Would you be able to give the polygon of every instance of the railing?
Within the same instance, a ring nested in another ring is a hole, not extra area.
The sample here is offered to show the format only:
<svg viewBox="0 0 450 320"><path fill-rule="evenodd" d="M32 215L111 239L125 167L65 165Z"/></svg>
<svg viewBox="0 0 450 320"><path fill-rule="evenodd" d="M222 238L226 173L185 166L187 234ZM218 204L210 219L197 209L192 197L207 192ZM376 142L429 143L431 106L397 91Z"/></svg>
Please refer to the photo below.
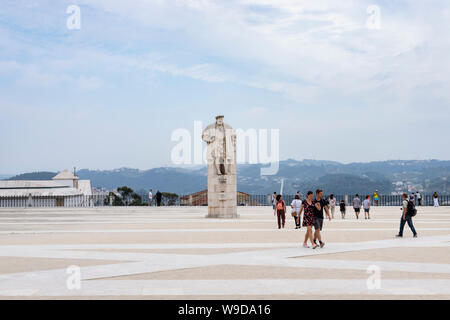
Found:
<svg viewBox="0 0 450 320"><path fill-rule="evenodd" d="M70 196L26 196L28 197L20 196L0 196L0 208L11 207L67 207L71 208L82 207L105 206L105 200L109 196L101 195L92 195L88 196L80 195L72 195Z"/></svg>
<svg viewBox="0 0 450 320"><path fill-rule="evenodd" d="M111 199L109 195L101 194L86 196L82 195L68 196L31 196L25 197L15 196L0 196L0 208L13 207L66 207L70 208L85 207L96 207L109 206ZM202 196L190 199L188 195L169 199L163 198L161 202L161 206L207 206L207 195ZM259 195L237 194L237 206L271 206L272 195ZM403 201L401 195L379 195L378 206L401 206ZM415 205L428 206L434 206L434 200L432 195L422 195L421 204L418 200ZM354 195L335 195L337 206L343 199L347 205L352 205ZM450 195L439 195L439 206L450 206ZM288 207L296 195L283 195L283 199ZM139 205L145 206L149 206L148 195L146 200L143 196L143 202ZM156 206L156 200L154 197L152 206ZM372 197L371 199L372 205L376 205ZM359 200L363 201L364 196L361 196Z"/></svg>
<svg viewBox="0 0 450 320"><path fill-rule="evenodd" d="M272 194L264 195L251 195L237 194L237 206L271 206ZM379 195L378 206L401 206L403 202L402 195ZM207 205L207 196L203 196L199 202L194 199L190 202L187 200L181 201L181 204L177 203L177 205L185 206L194 205ZM344 200L347 206L352 204L355 195L335 195L337 207L341 201ZM434 206L434 201L432 195L423 195L419 205L423 206ZM439 198L439 206L450 206L450 195L441 195ZM282 198L288 206L290 205L295 196L296 195L282 195ZM365 198L365 194L361 194L360 197L361 205ZM371 196L371 202L375 207L376 203ZM183 196L184 200L190 196ZM415 201L418 206L420 201ZM303 195L301 199L304 199ZM329 196L325 196L326 199Z"/></svg>

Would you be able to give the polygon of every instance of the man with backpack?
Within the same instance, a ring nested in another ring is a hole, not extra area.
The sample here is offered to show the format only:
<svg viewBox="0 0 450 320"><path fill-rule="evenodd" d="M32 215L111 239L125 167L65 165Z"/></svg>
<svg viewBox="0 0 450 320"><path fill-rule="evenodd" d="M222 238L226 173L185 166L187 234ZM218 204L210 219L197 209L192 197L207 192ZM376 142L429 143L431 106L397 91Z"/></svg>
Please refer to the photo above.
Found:
<svg viewBox="0 0 450 320"><path fill-rule="evenodd" d="M408 199L408 194L404 193L402 197L403 199L403 203L402 210L403 212L400 223L400 229L399 234L395 237L403 237L403 232L405 224L406 223L408 223L408 225L413 233L414 238L417 238L417 233L415 229L412 221L412 217L413 217L417 214L417 210L413 201L409 200Z"/></svg>

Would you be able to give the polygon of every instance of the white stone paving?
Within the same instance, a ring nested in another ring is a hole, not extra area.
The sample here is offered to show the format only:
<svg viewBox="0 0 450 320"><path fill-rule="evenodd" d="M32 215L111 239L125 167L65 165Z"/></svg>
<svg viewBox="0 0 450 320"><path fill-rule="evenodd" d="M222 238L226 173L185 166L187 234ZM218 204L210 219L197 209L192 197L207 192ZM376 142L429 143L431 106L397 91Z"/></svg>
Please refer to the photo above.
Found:
<svg viewBox="0 0 450 320"><path fill-rule="evenodd" d="M189 279L177 280L116 280L110 278L157 272L224 265L247 266L271 266L342 270L365 270L374 264L383 271L411 272L425 274L450 274L450 264L436 263L311 259L307 257L337 253L392 248L450 248L450 233L445 235L427 236L414 239L384 239L372 241L327 243L325 248L318 250L301 248L298 243L284 242L201 243L101 244L74 244L12 245L0 243L0 257L78 259L118 261L117 263L81 267L81 290L69 290L66 285L67 277L66 268L40 271L0 274L0 296L86 296L182 296L213 295L217 296L258 295L276 296L281 295L303 295L324 294L333 296L350 295L450 295L450 279L383 279L381 288L372 290L367 287L366 279L261 279L193 280ZM250 229L244 228L226 229L206 227L201 229L113 229L63 230L59 229L35 230L2 230L0 234L4 236L33 234L82 233L180 233L253 232L274 233L280 230L261 228ZM182 254L176 253L122 252L118 250L184 249L246 249L240 252L208 254ZM392 228L378 228L370 226L373 221L359 227L333 228L327 227L325 232L398 230L398 219L384 219L376 222L392 223ZM102 217L98 223L121 223L125 221L123 213L120 217L111 215ZM193 214L198 222L223 223L231 220L203 220L202 213ZM67 220L73 220L76 213L72 209L70 217L60 217L61 224L69 224ZM442 227L419 228L419 231L428 230L450 231L450 228ZM429 219L429 215L421 221L448 223L449 219ZM254 220L245 218L232 223L260 221L265 222L274 220L264 219ZM145 224L160 220L152 215L146 215ZM77 216L83 223L90 224L87 214ZM25 221L24 225L48 225L48 222L42 221L30 223ZM165 218L164 221L175 222L181 214L173 219ZM189 223L193 219L178 219ZM300 232L295 230L284 231Z"/></svg>
<svg viewBox="0 0 450 320"><path fill-rule="evenodd" d="M165 233L163 234L172 233L200 233L233 232L241 233L246 232L280 233L280 231L275 229L248 229L244 228L228 229L211 229L205 228L207 229L93 229L85 230L87 229L79 230L74 229L54 230L14 230L0 231L0 234L44 234L65 233L63 234L72 233L96 233L94 234L103 233ZM381 231L398 231L398 228L391 228L327 228L326 232L347 232L370 231L378 232ZM441 228L438 227L434 228L419 228L423 231L450 231L450 228ZM299 232L295 230L287 230L293 232Z"/></svg>

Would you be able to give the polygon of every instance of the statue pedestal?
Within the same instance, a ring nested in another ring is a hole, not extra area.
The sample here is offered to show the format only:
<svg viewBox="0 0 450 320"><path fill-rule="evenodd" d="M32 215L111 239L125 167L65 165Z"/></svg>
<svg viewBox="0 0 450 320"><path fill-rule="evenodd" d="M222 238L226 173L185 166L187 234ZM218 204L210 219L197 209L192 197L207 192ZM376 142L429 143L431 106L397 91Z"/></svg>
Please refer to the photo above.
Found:
<svg viewBox="0 0 450 320"><path fill-rule="evenodd" d="M231 219L238 218L237 211L237 199L236 176L236 165L230 165L231 169L230 174L224 175L217 175L215 166L211 164L208 167L208 213L207 218L216 218Z"/></svg>
<svg viewBox="0 0 450 320"><path fill-rule="evenodd" d="M223 122L224 116L220 115L216 117L216 122L207 126L203 131L202 138L207 144L207 166L208 188L208 213L207 218L224 218L229 219L238 218L237 211L237 190L236 167L236 134L231 126Z"/></svg>

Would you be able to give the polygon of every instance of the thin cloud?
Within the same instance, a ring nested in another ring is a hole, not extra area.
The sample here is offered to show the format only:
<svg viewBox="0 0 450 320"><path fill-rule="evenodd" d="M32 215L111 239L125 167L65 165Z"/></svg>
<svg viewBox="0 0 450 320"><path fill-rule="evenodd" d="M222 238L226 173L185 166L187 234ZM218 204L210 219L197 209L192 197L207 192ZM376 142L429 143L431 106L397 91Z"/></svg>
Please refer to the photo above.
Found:
<svg viewBox="0 0 450 320"><path fill-rule="evenodd" d="M340 161L382 159L394 155L400 158L406 147L396 153L397 146L411 145L409 156L414 157L418 144L422 153L439 158L450 156L445 148L433 148L429 141L444 145L449 134L450 72L450 62L447 57L450 47L450 31L448 27L450 8L447 1L439 0L433 2L401 1L380 2L381 16L381 30L370 30L366 28L367 8L373 1L297 0L168 0L164 1L78 0L82 14L82 29L75 32L66 29L66 10L69 1L44 0L32 2L24 0L5 0L0 9L0 93L2 97L1 110L29 108L42 111L42 131L49 130L48 136L58 139L44 120L51 116L55 121L63 114L50 112L45 106L74 106L79 114L89 109L90 130L95 131L97 123L103 124L102 131L123 130L167 146L172 126L181 126L201 115L208 117L227 110L227 119L233 118L237 127L272 128L276 122L281 130L281 158L291 157L332 158ZM124 153L137 162L114 164L118 157L91 160L109 167L125 165L147 167L167 162L168 156L153 143L143 146L142 157L137 156L123 137ZM7 112L5 120L13 119L22 130L17 132L17 141L29 141L30 147L39 145L26 121ZM344 145L337 154L330 154L327 148L316 150L314 143ZM359 153L349 154L347 146L369 146ZM78 143L76 135L65 134L63 143ZM302 143L301 151L294 148L300 136ZM6 165L21 162L10 157ZM316 141L310 142L311 132L316 132ZM105 115L109 116L107 125L103 123ZM256 114L261 115L257 120L250 119ZM309 153L298 156L295 152Z"/></svg>

